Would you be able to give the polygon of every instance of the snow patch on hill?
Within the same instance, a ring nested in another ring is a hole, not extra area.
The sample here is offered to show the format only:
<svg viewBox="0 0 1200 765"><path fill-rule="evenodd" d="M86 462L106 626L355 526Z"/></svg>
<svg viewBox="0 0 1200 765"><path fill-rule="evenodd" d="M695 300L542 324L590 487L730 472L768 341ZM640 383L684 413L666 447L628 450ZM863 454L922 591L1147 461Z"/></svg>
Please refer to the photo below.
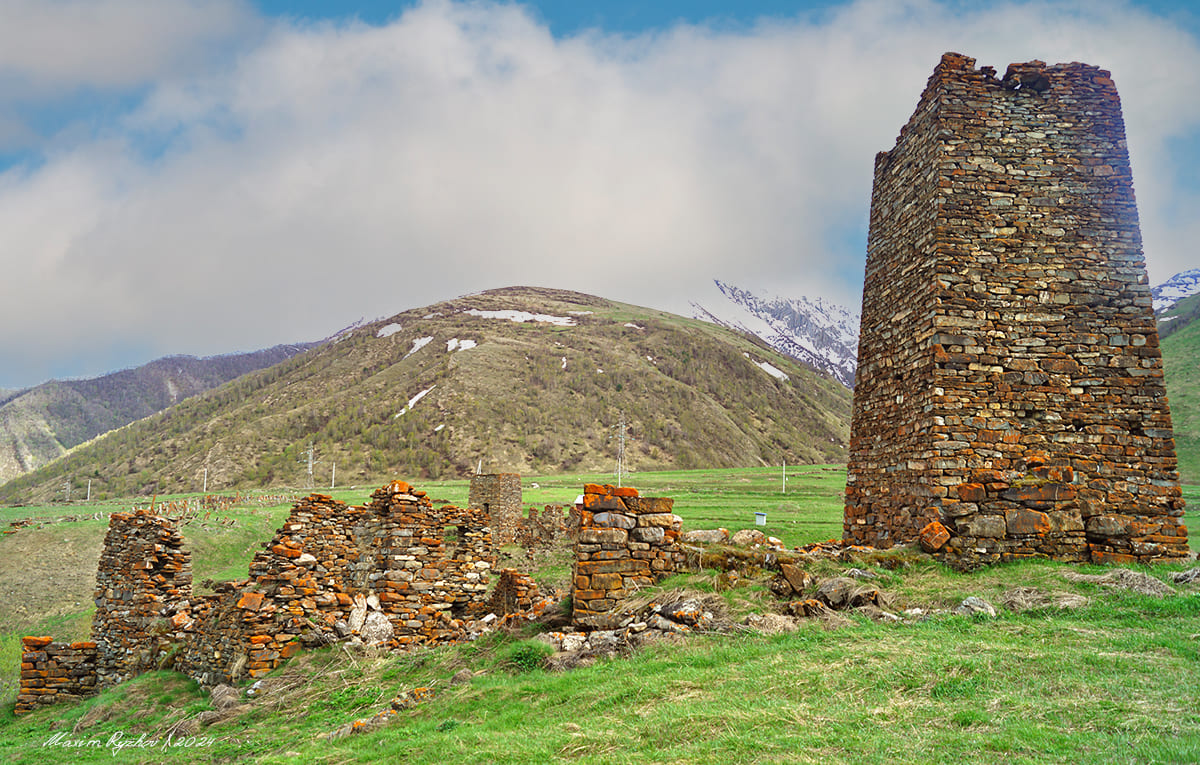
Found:
<svg viewBox="0 0 1200 765"><path fill-rule="evenodd" d="M426 336L415 339L410 350L403 358L406 359L430 343L434 338L431 336Z"/></svg>
<svg viewBox="0 0 1200 765"><path fill-rule="evenodd" d="M406 407L402 409L393 416L393 419L397 418L412 410L416 403L417 403L436 387L436 384L427 389L421 391L408 400Z"/></svg>
<svg viewBox="0 0 1200 765"><path fill-rule="evenodd" d="M530 321L553 324L559 326L576 326L576 319L569 317L564 317L513 310L503 310L489 311L474 309L469 309L462 312L476 317L507 320L517 323L522 323Z"/></svg>

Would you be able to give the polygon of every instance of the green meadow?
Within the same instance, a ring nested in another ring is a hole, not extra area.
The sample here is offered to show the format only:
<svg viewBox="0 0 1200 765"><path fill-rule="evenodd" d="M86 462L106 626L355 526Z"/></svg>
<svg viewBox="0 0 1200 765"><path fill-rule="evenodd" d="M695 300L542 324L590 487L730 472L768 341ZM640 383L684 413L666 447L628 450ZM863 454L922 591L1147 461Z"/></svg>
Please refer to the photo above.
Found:
<svg viewBox="0 0 1200 765"><path fill-rule="evenodd" d="M0 509L0 522L40 519L0 537L0 579L7 589L0 603L0 760L9 763L127 762L350 763L356 762L805 763L1180 763L1200 761L1200 584L1180 584L1163 599L1066 578L1067 572L1103 573L1109 569L1032 560L962 574L909 550L812 564L809 571L820 580L858 566L874 574L894 613L920 607L929 618L890 624L850 611L833 620L801 620L795 632L767 636L738 625L748 614L780 609L762 576L746 575L728 590L714 570L679 573L659 586L663 592L687 589L715 598L732 628L675 642L664 641L563 672L544 669L536 625L486 635L475 642L405 654L331 648L305 653L271 675L263 691L220 721L202 725L195 721L212 707L207 692L169 670L151 673L94 697L15 718L12 711L22 634L50 634L59 639L83 639L89 631L91 583L108 513L129 506L111 503ZM792 546L839 536L844 466L789 467L785 492L780 468L640 473L622 479L646 495L671 497L687 528L749 528L765 512L766 531ZM286 516L290 505L247 501L220 513L197 514L183 520L197 582L245 576L248 561ZM616 483L612 475L525 476L525 504L570 503L587 482ZM432 698L397 714L379 730L331 741L328 732L387 709L391 699L418 686L432 688ZM433 500L466 504L467 480L421 483ZM1032 588L1060 604L1081 596L1075 607L1003 605L1017 588ZM957 616L950 611L967 596L980 596L997 606L996 618ZM333 490L344 502L363 502L374 486ZM1139 569L1165 580L1189 563ZM1200 507L1200 486L1185 487L1190 508ZM1188 509L1192 545L1198 544L1196 511ZM469 668L473 679L453 686L450 677Z"/></svg>

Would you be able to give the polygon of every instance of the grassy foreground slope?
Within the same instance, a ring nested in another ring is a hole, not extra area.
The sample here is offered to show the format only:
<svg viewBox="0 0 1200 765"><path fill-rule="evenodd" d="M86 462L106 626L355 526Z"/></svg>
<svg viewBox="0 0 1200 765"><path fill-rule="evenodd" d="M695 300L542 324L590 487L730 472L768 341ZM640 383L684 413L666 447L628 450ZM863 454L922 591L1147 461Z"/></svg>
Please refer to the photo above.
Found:
<svg viewBox="0 0 1200 765"><path fill-rule="evenodd" d="M526 762L899 763L926 762L1031 763L1196 762L1200 756L1200 584L1178 585L1176 593L1160 599L1065 578L1068 572L1107 572L1107 568L1030 561L963 574L902 550L894 554L812 563L808 570L820 579L864 568L891 598L890 611L951 609L969 595L984 597L999 609L996 619L938 614L914 624L878 623L858 613L838 620L802 622L793 634L763 635L742 629L652 645L624 658L606 659L562 673L543 670L533 629L409 655L382 655L336 648L308 653L277 671L260 694L218 723L200 724L197 719L212 707L207 693L174 672L155 672L90 699L13 719L7 688L0 711L0 760L13 763L102 762ZM753 512L768 512L768 533L789 534L789 544L825 538L840 525L840 468L804 467L791 476L783 495L777 469L643 473L627 481L647 494L672 495L688 529L722 524L732 530L753 525ZM287 507L242 506L225 517L185 525L198 580L215 572L244 573L259 528L280 523ZM716 572L703 570L666 580L658 591L686 588L717 597L732 621L781 606L752 571L743 572L742 585L726 590ZM416 687L432 687L433 696L375 732L329 742L326 733L387 708L391 699ZM540 503L571 499L585 480L612 480L603 474L526 478L526 501ZM1006 596L1019 588L1033 588L1064 603L1070 595L1089 599L1075 608L1003 606ZM0 538L0 562L23 535L37 531L66 540L70 526L96 523L82 520L23 529ZM462 503L466 481L424 482L431 497ZM18 659L10 649L18 634L7 629L0 639L0 668L10 677ZM63 613L31 630L69 639ZM58 507L7 509L4 517L77 511ZM154 746L116 751L109 743L141 738ZM44 582L34 596L47 603L59 594ZM468 682L453 686L449 678L464 668L475 674ZM1185 565L1143 569L1160 578ZM339 494L358 502L368 491L364 487ZM1194 509L1200 493L1187 488Z"/></svg>
<svg viewBox="0 0 1200 765"><path fill-rule="evenodd" d="M62 495L67 481L80 488L89 479L99 497L200 491L206 474L209 491L272 485L305 486L309 444L315 450L314 484L329 486L335 469L338 483L380 483L394 475L429 478L467 474L482 462L485 471L574 472L612 468L622 413L626 423L626 464L636 469L728 467L844 461L851 393L832 378L821 376L768 348L762 341L702 322L577 293L533 288L511 288L469 296L410 311L361 327L309 352L195 398L94 441L42 469L0 486L0 502L45 502Z"/></svg>

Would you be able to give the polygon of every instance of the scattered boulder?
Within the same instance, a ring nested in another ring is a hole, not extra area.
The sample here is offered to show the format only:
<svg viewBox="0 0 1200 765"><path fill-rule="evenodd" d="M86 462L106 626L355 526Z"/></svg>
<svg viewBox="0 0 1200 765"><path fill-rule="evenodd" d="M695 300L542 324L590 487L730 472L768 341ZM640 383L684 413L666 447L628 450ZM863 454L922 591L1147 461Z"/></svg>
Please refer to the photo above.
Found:
<svg viewBox="0 0 1200 765"><path fill-rule="evenodd" d="M768 538L764 533L756 529L742 529L732 535L731 544L742 547L750 547L756 545L764 545L768 544Z"/></svg>
<svg viewBox="0 0 1200 765"><path fill-rule="evenodd" d="M954 611L955 614L966 616L973 616L980 614L989 617L996 617L996 612L994 606L987 601L976 596L970 596L963 600L960 604Z"/></svg>
<svg viewBox="0 0 1200 765"><path fill-rule="evenodd" d="M366 619L368 607L366 597L360 593L355 597L353 606L347 620L348 626L352 633L360 633Z"/></svg>
<svg viewBox="0 0 1200 765"><path fill-rule="evenodd" d="M723 528L708 530L694 530L683 533L680 538L682 542L694 544L728 544L730 540L730 534L728 530Z"/></svg>
<svg viewBox="0 0 1200 765"><path fill-rule="evenodd" d="M366 617L360 632L363 641L369 644L377 644L386 643L394 638L394 629L392 623L382 611L372 611Z"/></svg>
<svg viewBox="0 0 1200 765"><path fill-rule="evenodd" d="M863 585L850 577L835 577L821 583L816 592L816 598L835 610L861 607L867 605L885 607L891 599L877 587L872 585Z"/></svg>
<svg viewBox="0 0 1200 765"><path fill-rule="evenodd" d="M797 566L786 563L779 563L780 574L771 581L769 586L772 592L781 599L787 600L797 596L802 596L815 585L815 579L806 571Z"/></svg>
<svg viewBox="0 0 1200 765"><path fill-rule="evenodd" d="M775 635L794 632L800 628L796 618L774 613L766 613L762 614L750 614L743 623L751 629L765 635Z"/></svg>
<svg viewBox="0 0 1200 765"><path fill-rule="evenodd" d="M832 608L837 609L848 607L851 593L858 585L855 581L846 577L837 577L823 581L816 591L816 598Z"/></svg>
<svg viewBox="0 0 1200 765"><path fill-rule="evenodd" d="M798 617L813 618L832 617L834 614L833 610L825 603L820 600L813 598L793 601L784 606L784 613Z"/></svg>
<svg viewBox="0 0 1200 765"><path fill-rule="evenodd" d="M933 553L941 549L950 540L951 536L950 532L943 524L938 521L933 521L923 527L919 534L919 542L921 546L926 552Z"/></svg>
<svg viewBox="0 0 1200 765"><path fill-rule="evenodd" d="M780 570L781 574L795 592L799 593L808 589L813 585L814 581L813 577L806 571L796 566L785 563L780 563Z"/></svg>
<svg viewBox="0 0 1200 765"><path fill-rule="evenodd" d="M1172 574L1172 580L1176 583L1192 583L1200 580L1200 568L1193 568L1183 572L1177 572Z"/></svg>
<svg viewBox="0 0 1200 765"><path fill-rule="evenodd" d="M210 702L215 710L222 711L241 702L240 694L236 689L226 684L220 684L212 688L210 695Z"/></svg>

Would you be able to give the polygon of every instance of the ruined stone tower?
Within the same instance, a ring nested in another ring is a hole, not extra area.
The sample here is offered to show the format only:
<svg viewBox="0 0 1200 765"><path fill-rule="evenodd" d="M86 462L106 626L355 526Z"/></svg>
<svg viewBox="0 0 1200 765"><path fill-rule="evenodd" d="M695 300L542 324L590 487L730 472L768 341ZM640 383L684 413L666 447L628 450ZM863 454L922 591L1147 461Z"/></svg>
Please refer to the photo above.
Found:
<svg viewBox="0 0 1200 765"><path fill-rule="evenodd" d="M1077 63L1048 66L1039 61L1011 65L1002 79L966 56L948 52L942 58L894 148L876 156L844 524L845 540L884 547L915 539L930 522L939 521L926 539L950 560L968 564L1037 555L1080 561L1147 561L1185 555L1187 546L1172 429L1144 261L1119 98L1108 71Z"/></svg>

